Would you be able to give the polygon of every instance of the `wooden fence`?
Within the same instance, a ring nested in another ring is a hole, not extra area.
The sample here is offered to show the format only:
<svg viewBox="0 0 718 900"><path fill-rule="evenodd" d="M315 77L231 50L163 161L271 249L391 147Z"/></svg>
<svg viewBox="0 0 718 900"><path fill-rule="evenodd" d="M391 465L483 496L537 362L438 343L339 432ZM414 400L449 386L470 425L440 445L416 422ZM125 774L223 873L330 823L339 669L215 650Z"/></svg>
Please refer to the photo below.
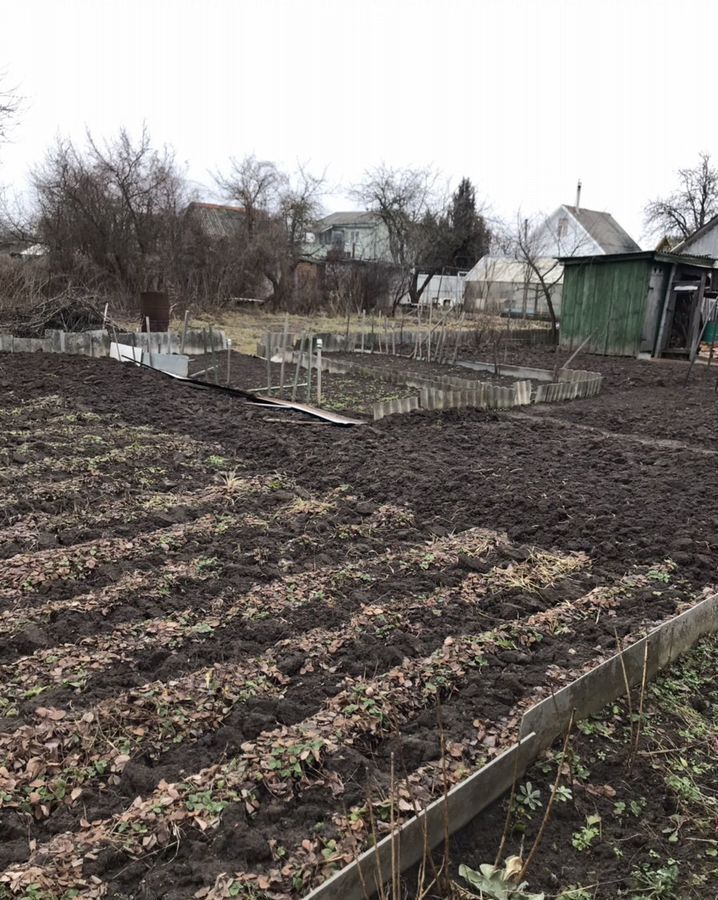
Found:
<svg viewBox="0 0 718 900"><path fill-rule="evenodd" d="M428 355L435 362L454 362L459 351L477 351L482 347L500 345L501 350L522 347L547 346L552 343L551 329L535 328L519 328L497 331L493 329L480 330L451 328L441 334L432 332L432 342L428 341L429 331L395 325L386 329L378 328L373 331L350 332L349 334L317 333L311 336L322 340L324 350L328 352L351 352L384 353L390 355L413 355L416 351L416 359L426 359ZM282 346L285 335L283 331L276 331L257 343L256 355L266 359L267 343L272 354ZM286 331L286 346L298 351L301 339L307 337L306 333Z"/></svg>

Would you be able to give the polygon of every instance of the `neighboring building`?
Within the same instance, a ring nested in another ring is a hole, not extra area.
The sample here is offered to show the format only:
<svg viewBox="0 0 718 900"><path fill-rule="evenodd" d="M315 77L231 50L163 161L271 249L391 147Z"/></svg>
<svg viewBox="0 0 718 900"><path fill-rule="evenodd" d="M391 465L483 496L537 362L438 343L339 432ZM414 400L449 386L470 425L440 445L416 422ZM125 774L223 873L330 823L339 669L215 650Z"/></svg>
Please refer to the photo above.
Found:
<svg viewBox="0 0 718 900"><path fill-rule="evenodd" d="M714 258L718 258L718 215L716 215L690 236L676 245L673 249L674 253L689 254L699 256L709 256Z"/></svg>
<svg viewBox="0 0 718 900"><path fill-rule="evenodd" d="M485 255L465 277L465 304L467 309L483 310L520 316L544 318L549 314L544 291L537 275L528 264L509 258ZM535 261L545 283L549 286L555 311L560 313L563 268L556 259L541 257Z"/></svg>
<svg viewBox="0 0 718 900"><path fill-rule="evenodd" d="M559 207L536 229L529 236L527 241L543 280L549 288L555 312L560 315L563 275L562 265L557 261L560 257L582 256L595 256L619 253L640 252L640 247L609 213L564 204ZM519 316L548 316L548 307L541 280L525 262L509 257L483 257L467 275L465 301L468 309L497 311Z"/></svg>
<svg viewBox="0 0 718 900"><path fill-rule="evenodd" d="M246 214L244 208L236 206L192 201L185 210L185 215L193 219L209 237L217 239L232 239L240 236L246 224Z"/></svg>
<svg viewBox="0 0 718 900"><path fill-rule="evenodd" d="M464 301L465 280L468 273L462 270L451 274L437 274L430 277L423 290L418 304L423 307L428 306L451 308L462 305ZM418 285L423 285L427 277L427 273L420 272L418 276ZM408 293L402 300L402 304L410 302Z"/></svg>
<svg viewBox="0 0 718 900"><path fill-rule="evenodd" d="M307 253L316 258L324 258L328 255L336 258L391 262L387 230L380 217L375 213L367 211L334 212L317 222L313 234L314 240Z"/></svg>
<svg viewBox="0 0 718 900"><path fill-rule="evenodd" d="M571 351L584 344L586 352L610 355L633 356L643 353L656 357L665 356L688 357L695 346L718 291L718 271L714 270L715 260L706 257L649 251L622 254L565 257L561 259L564 268L560 345Z"/></svg>
<svg viewBox="0 0 718 900"><path fill-rule="evenodd" d="M640 247L609 213L564 204L550 215L531 238L531 242L538 248L542 257L555 257L583 255L588 256L610 254L640 252Z"/></svg>

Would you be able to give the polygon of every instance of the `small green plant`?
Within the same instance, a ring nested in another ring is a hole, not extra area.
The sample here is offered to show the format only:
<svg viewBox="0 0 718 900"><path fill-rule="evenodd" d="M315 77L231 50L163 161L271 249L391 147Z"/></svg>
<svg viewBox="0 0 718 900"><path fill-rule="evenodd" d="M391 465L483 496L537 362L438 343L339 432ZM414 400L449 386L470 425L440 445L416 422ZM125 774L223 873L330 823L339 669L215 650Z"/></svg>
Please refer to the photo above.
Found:
<svg viewBox="0 0 718 900"><path fill-rule="evenodd" d="M528 781L521 785L517 793L517 800L529 813L535 811L541 807L540 790L534 789L531 782Z"/></svg>
<svg viewBox="0 0 718 900"><path fill-rule="evenodd" d="M573 799L573 795L571 790L568 786L561 785L556 789L555 796L555 800L563 803L571 801Z"/></svg>
<svg viewBox="0 0 718 900"><path fill-rule="evenodd" d="M581 852L589 849L600 835L601 831L601 815L597 815L586 816L586 825L572 835L571 842L574 848Z"/></svg>
<svg viewBox="0 0 718 900"><path fill-rule="evenodd" d="M631 876L634 889L640 892L636 895L643 900L674 900L679 871L678 863L673 859L667 859L666 864L654 870L647 862L633 869Z"/></svg>
<svg viewBox="0 0 718 900"><path fill-rule="evenodd" d="M523 867L521 857L512 856L507 858L503 869L490 864L480 865L478 872L463 864L459 868L459 875L472 887L479 891L478 897L494 900L544 900L544 893L531 893L527 892L528 882L517 883Z"/></svg>
<svg viewBox="0 0 718 900"><path fill-rule="evenodd" d="M208 466L212 468L220 469L224 469L228 466L228 461L225 457L218 455L210 455L206 461Z"/></svg>
<svg viewBox="0 0 718 900"><path fill-rule="evenodd" d="M575 887L568 887L557 896L556 900L593 900L594 894L585 888L580 886Z"/></svg>

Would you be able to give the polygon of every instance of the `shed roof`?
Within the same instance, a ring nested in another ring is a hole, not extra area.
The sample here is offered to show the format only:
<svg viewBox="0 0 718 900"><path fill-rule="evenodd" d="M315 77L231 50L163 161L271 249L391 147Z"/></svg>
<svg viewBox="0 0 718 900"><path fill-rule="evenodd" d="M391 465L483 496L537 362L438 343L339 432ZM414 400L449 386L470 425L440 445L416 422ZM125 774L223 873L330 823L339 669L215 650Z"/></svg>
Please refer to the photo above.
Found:
<svg viewBox="0 0 718 900"><path fill-rule="evenodd" d="M569 206L564 204L564 208L572 215L606 254L611 254L640 251L640 247L631 237L616 221L610 213L587 209L582 207Z"/></svg>
<svg viewBox="0 0 718 900"><path fill-rule="evenodd" d="M612 263L639 260L643 259L701 268L714 268L717 262L714 258L706 256L695 256L673 252L644 251L608 254L602 255L572 256L560 257L559 261L565 266L584 265L588 263L608 264Z"/></svg>

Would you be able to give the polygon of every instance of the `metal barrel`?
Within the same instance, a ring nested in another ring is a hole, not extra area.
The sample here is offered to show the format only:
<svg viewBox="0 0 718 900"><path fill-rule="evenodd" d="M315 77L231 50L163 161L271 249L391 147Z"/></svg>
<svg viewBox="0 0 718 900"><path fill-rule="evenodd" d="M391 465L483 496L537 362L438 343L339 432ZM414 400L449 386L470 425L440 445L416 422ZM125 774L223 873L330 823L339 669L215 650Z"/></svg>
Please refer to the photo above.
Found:
<svg viewBox="0 0 718 900"><path fill-rule="evenodd" d="M147 319L149 319L150 332L168 332L170 322L170 312L169 297L165 292L153 291L140 292L141 331L147 331Z"/></svg>

